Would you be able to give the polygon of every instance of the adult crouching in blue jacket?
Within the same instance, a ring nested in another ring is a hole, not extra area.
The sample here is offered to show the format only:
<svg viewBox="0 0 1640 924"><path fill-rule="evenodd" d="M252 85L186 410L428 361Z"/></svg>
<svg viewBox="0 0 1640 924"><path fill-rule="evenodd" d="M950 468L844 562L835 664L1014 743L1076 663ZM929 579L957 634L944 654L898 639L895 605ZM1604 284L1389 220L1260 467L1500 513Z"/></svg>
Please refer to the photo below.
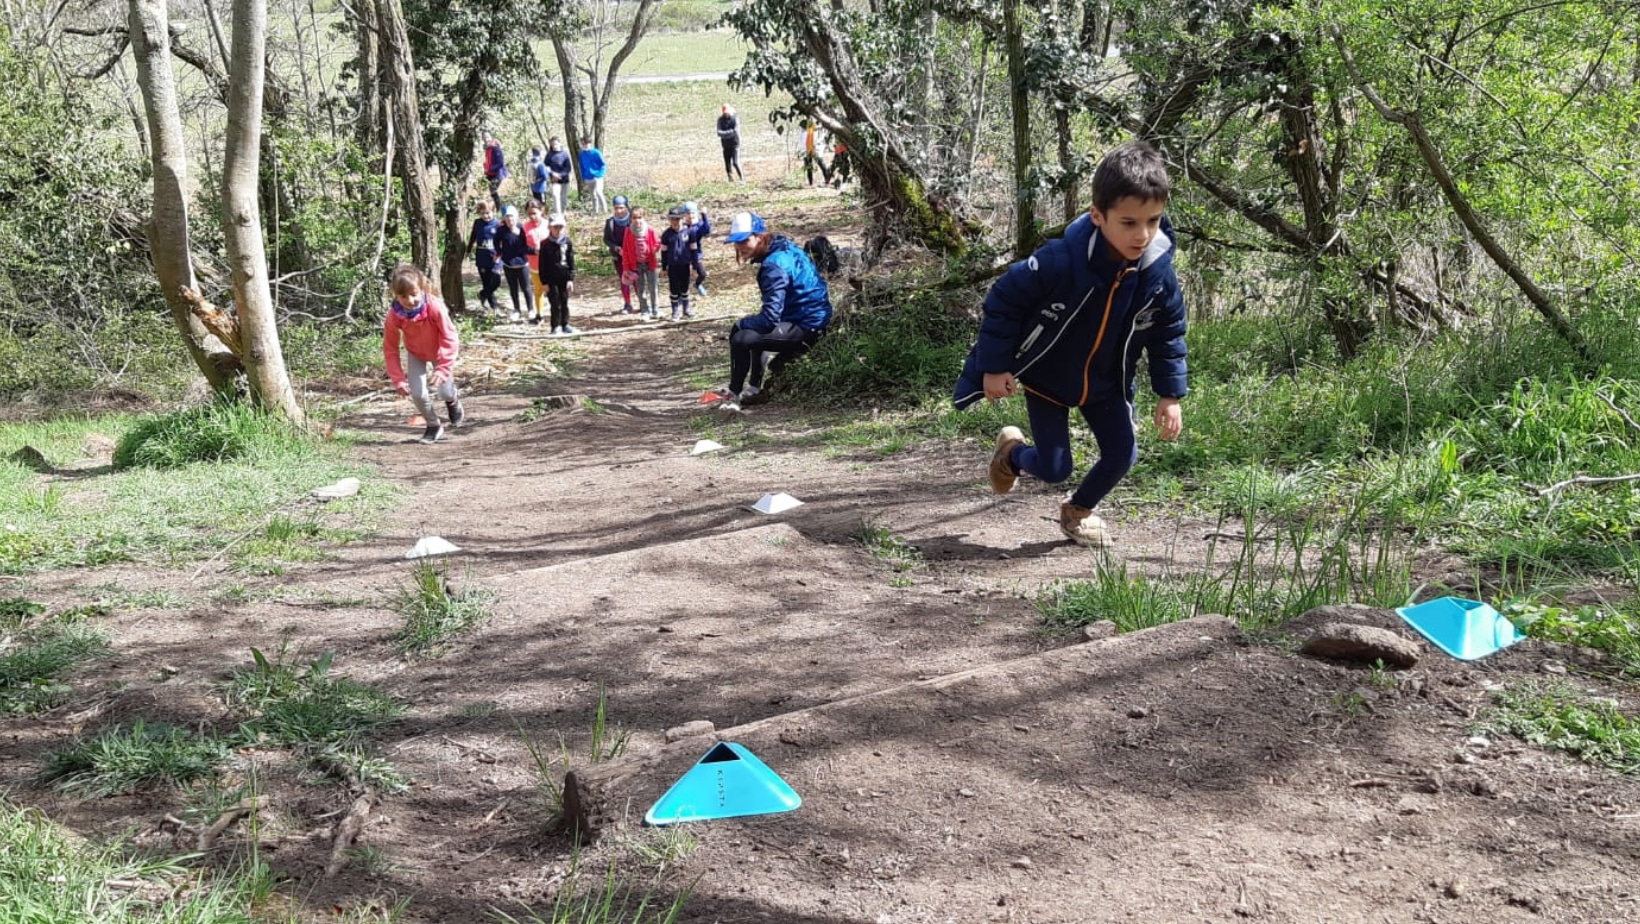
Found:
<svg viewBox="0 0 1640 924"><path fill-rule="evenodd" d="M809 350L827 331L833 312L826 286L808 255L791 239L768 231L765 221L757 215L745 212L734 215L725 242L733 245L738 259L760 264L757 277L762 310L737 321L730 330L730 383L719 391L723 410L738 410L743 403L757 403L766 371L777 372Z"/></svg>
<svg viewBox="0 0 1640 924"><path fill-rule="evenodd" d="M1147 356L1151 388L1158 397L1154 420L1161 439L1174 440L1182 431L1180 400L1187 392L1186 312L1173 264L1174 234L1164 215L1171 187L1160 153L1141 141L1112 148L1095 171L1090 212L1070 224L1061 239L1049 242L1011 268L993 285L985 301L978 340L953 393L957 407L1024 394L1034 446L1016 426L1001 429L989 466L990 485L997 494L1009 492L1023 473L1053 484L1070 478L1074 467L1068 423L1070 409L1077 409L1095 437L1101 456L1060 509L1059 522L1063 534L1081 546L1108 547L1112 537L1093 509L1136 464L1134 384L1141 351Z"/></svg>

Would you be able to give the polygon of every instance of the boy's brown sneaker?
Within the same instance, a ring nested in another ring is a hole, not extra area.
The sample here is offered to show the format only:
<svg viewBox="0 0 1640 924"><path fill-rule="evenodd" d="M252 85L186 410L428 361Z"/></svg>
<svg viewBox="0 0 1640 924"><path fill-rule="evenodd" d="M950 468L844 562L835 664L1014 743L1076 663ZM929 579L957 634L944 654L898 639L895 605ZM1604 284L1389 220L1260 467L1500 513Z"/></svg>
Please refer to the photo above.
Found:
<svg viewBox="0 0 1640 924"><path fill-rule="evenodd" d="M1012 448L1025 442L1023 431L1014 426L1006 426L1001 429L996 439L995 448L989 467L989 482L994 493L1002 494L1010 492L1017 482L1019 474L1010 461Z"/></svg>
<svg viewBox="0 0 1640 924"><path fill-rule="evenodd" d="M1059 521L1062 532L1071 540L1081 546L1092 548L1109 548L1113 543L1111 536L1103 520L1094 514L1091 509L1066 502L1061 505Z"/></svg>

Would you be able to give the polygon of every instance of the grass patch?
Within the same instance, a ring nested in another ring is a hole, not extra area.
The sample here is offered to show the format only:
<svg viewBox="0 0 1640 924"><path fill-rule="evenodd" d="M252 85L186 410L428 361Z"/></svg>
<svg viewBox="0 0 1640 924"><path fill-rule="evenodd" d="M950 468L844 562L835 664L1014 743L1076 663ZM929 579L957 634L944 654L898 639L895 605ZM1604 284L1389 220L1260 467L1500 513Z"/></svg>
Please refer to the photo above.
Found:
<svg viewBox="0 0 1640 924"><path fill-rule="evenodd" d="M59 617L41 622L34 619L37 613L24 617L0 616L0 716L42 712L65 702L72 689L63 680L80 664L104 655L110 650L106 636L77 619ZM17 610L18 600L5 601L6 609Z"/></svg>
<svg viewBox="0 0 1640 924"><path fill-rule="evenodd" d="M37 446L57 465L79 457L79 448L90 433L116 439L136 422L125 416L29 425L0 425L0 574L17 574L134 560L174 567L213 556L229 543L249 536L254 544L272 512L288 509L310 490L348 475L364 477L368 473L342 458L339 443L303 441L304 447L281 448L228 461L194 463L177 468L136 468L99 472L52 483L58 498L48 510L39 503L43 476L7 456L22 444ZM345 538L365 528L391 502L391 488L366 476L361 496L326 505L327 539ZM276 562L271 558L259 558L250 563Z"/></svg>
<svg viewBox="0 0 1640 924"><path fill-rule="evenodd" d="M1129 573L1126 562L1099 555L1092 580L1055 583L1038 596L1037 605L1045 626L1070 630L1101 619L1113 621L1122 633L1204 614L1227 615L1249 632L1269 629L1321 605L1361 602L1382 606L1395 606L1410 598L1410 553L1396 541L1391 530L1363 523L1358 509L1330 513L1313 511L1297 513L1285 522L1266 522L1251 516L1240 521L1241 534L1217 532L1210 548L1207 572L1150 576ZM1221 541L1232 543L1237 556L1223 567L1213 559ZM1248 498L1249 509L1261 509L1256 498Z"/></svg>
<svg viewBox="0 0 1640 924"><path fill-rule="evenodd" d="M163 783L182 785L216 777L229 760L230 750L223 740L199 736L190 731L163 724L150 725L140 720L111 727L90 738L82 739L48 757L38 780L60 791L84 797L99 798L132 791L150 785Z"/></svg>
<svg viewBox="0 0 1640 924"><path fill-rule="evenodd" d="M446 650L451 639L480 625L489 617L489 608L496 595L491 591L470 587L456 590L435 564L424 560L412 567L410 583L391 600L391 607L405 618L405 625L394 638L394 647L404 656L436 656Z"/></svg>
<svg viewBox="0 0 1640 924"><path fill-rule="evenodd" d="M253 665L236 673L227 684L226 698L229 706L249 716L241 725L241 736L248 740L295 748L314 748L330 745L352 745L369 732L396 719L404 710L393 699L369 686L331 674L335 654L331 651L304 665L285 663L283 656L270 661L259 649L251 648Z"/></svg>
<svg viewBox="0 0 1640 924"><path fill-rule="evenodd" d="M40 814L0 802L0 921L19 924L41 922L123 922L127 924L170 922L211 922L215 924L248 924L253 920L249 912L255 892L248 879L184 868L185 858L164 858L132 851L119 844L99 844L65 831Z"/></svg>
<svg viewBox="0 0 1640 924"><path fill-rule="evenodd" d="M863 523L851 537L862 546L866 552L897 573L910 572L925 564L921 551L902 537L897 536L884 527Z"/></svg>
<svg viewBox="0 0 1640 924"><path fill-rule="evenodd" d="M236 673L227 683L225 697L229 706L243 717L234 738L238 745L276 746L288 748L305 757L316 773L350 783L362 783L390 793L406 792L409 784L391 764L367 752L365 739L370 732L399 718L404 708L390 697L365 684L331 674L335 656L331 651L306 664L287 663L282 652L277 660L269 660L259 649L251 648L252 666Z"/></svg>
<svg viewBox="0 0 1640 924"><path fill-rule="evenodd" d="M1582 761L1631 775L1640 773L1640 723L1623 713L1610 701L1590 698L1564 685L1547 686L1527 684L1494 694L1494 711L1484 719L1483 730L1493 734L1508 733L1544 748L1568 752Z"/></svg>
<svg viewBox="0 0 1640 924"><path fill-rule="evenodd" d="M549 753L542 744L528 735L521 726L517 726L521 739L535 766L537 774L537 787L546 804L545 815L554 826L563 820L563 776L576 765L577 760L564 737L559 735L557 755ZM595 764L614 759L626 752L632 732L609 724L606 693L601 685L591 721L588 743L585 752L587 762Z"/></svg>
<svg viewBox="0 0 1640 924"><path fill-rule="evenodd" d="M686 888L668 897L656 887L621 875L612 861L603 875L588 882L578 868L572 870L555 897L551 909L543 913L525 910L523 918L499 910L493 912L499 919L514 924L672 924L678 920L690 897L690 890Z"/></svg>
<svg viewBox="0 0 1640 924"><path fill-rule="evenodd" d="M141 419L119 439L113 457L116 469L139 467L170 469L200 462L217 462L241 459L282 459L312 455L317 451L314 439L281 419L242 403L217 401L203 406Z"/></svg>

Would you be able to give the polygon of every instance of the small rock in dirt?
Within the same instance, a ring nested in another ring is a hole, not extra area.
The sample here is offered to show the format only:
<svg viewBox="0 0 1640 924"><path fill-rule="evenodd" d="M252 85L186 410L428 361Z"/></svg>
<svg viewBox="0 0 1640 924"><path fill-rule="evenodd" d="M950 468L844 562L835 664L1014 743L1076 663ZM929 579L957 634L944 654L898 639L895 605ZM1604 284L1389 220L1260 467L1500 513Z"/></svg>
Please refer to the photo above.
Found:
<svg viewBox="0 0 1640 924"><path fill-rule="evenodd" d="M117 445L115 440L105 435L93 432L86 435L82 445L82 455L87 458L103 462L111 462Z"/></svg>
<svg viewBox="0 0 1640 924"><path fill-rule="evenodd" d="M1112 620L1099 620L1083 626L1083 638L1088 641L1094 641L1112 637L1118 634L1118 628Z"/></svg>
<svg viewBox="0 0 1640 924"><path fill-rule="evenodd" d="M1445 884L1442 891L1445 896L1450 899L1459 899L1465 894L1466 888L1464 883L1460 880L1453 880Z"/></svg>
<svg viewBox="0 0 1640 924"><path fill-rule="evenodd" d="M696 720L669 728L664 733L664 739L666 743L672 743L687 738L712 734L716 731L714 723L708 720Z"/></svg>
<svg viewBox="0 0 1640 924"><path fill-rule="evenodd" d="M962 788L958 790L958 796L965 798L972 798L976 797L977 793L969 788Z"/></svg>
<svg viewBox="0 0 1640 924"><path fill-rule="evenodd" d="M1469 738L1465 741L1466 746L1479 750L1483 750L1490 747L1492 742L1486 737L1477 735Z"/></svg>
<svg viewBox="0 0 1640 924"><path fill-rule="evenodd" d="M1366 664L1373 664L1380 661L1389 667L1408 668L1416 665L1421 655L1421 645L1389 630L1353 624L1329 623L1318 628L1300 650L1302 654Z"/></svg>
<svg viewBox="0 0 1640 924"><path fill-rule="evenodd" d="M1149 711L1145 707L1139 706L1131 707L1127 712L1127 717L1134 719L1142 719L1148 717Z"/></svg>
<svg viewBox="0 0 1640 924"><path fill-rule="evenodd" d="M1019 857L1012 861L1012 866L1017 869L1028 870L1033 869L1033 864L1029 857Z"/></svg>
<svg viewBox="0 0 1640 924"><path fill-rule="evenodd" d="M1540 670L1545 673L1563 675L1568 673L1568 668L1564 663L1556 660L1545 660L1540 666Z"/></svg>

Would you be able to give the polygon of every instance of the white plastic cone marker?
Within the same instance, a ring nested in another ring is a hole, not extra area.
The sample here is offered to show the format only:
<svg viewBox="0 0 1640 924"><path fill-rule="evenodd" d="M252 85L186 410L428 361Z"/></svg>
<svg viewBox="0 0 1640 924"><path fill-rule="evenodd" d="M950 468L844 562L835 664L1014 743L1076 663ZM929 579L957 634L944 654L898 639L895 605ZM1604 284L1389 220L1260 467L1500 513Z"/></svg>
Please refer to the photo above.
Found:
<svg viewBox="0 0 1640 924"><path fill-rule="evenodd" d="M360 489L360 481L356 478L348 477L326 486L310 491L312 497L324 500L333 500L352 496L357 494Z"/></svg>
<svg viewBox="0 0 1640 924"><path fill-rule="evenodd" d="M695 443L690 453L692 455L699 455L721 450L727 448L720 443L707 439L702 439Z"/></svg>
<svg viewBox="0 0 1640 924"><path fill-rule="evenodd" d="M459 548L441 537L431 536L419 539L415 546L405 555L406 559L415 559L458 552Z"/></svg>
<svg viewBox="0 0 1640 924"><path fill-rule="evenodd" d="M788 494L781 493L766 494L750 508L754 511L765 514L777 514L799 507L804 503Z"/></svg>

